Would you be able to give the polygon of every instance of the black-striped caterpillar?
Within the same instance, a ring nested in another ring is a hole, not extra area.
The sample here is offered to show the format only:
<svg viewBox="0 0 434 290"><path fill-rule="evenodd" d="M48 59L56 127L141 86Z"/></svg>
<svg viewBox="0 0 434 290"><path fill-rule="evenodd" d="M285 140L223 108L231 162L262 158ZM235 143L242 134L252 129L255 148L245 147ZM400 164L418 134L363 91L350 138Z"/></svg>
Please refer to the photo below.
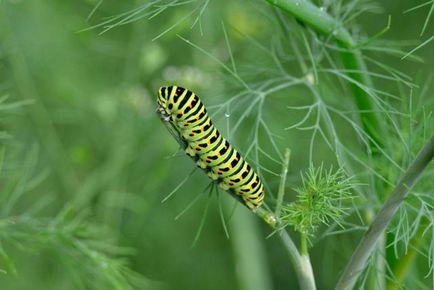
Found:
<svg viewBox="0 0 434 290"><path fill-rule="evenodd" d="M210 118L204 105L197 95L186 89L176 86L170 86L166 87L161 87L158 92L158 104L157 111L164 122L168 122L175 132L177 138L182 144L187 155L191 157L201 169L203 169L212 180L216 180L220 187L242 201L244 205L251 209L257 208L262 204L264 197L264 187L258 176L251 167L229 143L222 136L214 126Z"/></svg>

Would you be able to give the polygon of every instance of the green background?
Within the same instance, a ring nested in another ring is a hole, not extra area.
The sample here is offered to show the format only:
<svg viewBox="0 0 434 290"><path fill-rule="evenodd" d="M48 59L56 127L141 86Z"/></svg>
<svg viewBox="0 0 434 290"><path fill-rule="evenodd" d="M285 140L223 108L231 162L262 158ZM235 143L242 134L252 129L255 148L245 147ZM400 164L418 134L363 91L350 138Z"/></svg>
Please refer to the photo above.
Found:
<svg viewBox="0 0 434 290"><path fill-rule="evenodd" d="M151 19L144 18L112 29L102 34L103 27L79 31L102 22L107 18L132 9L147 1L104 1L87 20L97 1L4 1L0 2L0 95L10 97L6 102L20 105L0 111L2 142L5 151L0 186L2 192L0 236L0 289L125 289L128 281L138 281L138 288L189 289L239 289L252 282L251 289L297 289L296 276L282 246L265 225L241 206L237 206L235 213L227 222L231 238L227 239L220 219L218 203L222 204L226 218L231 214L233 200L225 194L212 197L203 229L195 246L191 247L199 227L208 200L206 188L210 181L197 170L170 200L160 203L194 168L194 164L178 150L178 145L155 114L157 89L161 86L176 83L194 90L208 106L221 104L239 92L239 86L232 76L214 60L176 36L181 35L224 63L231 67L224 31L225 27L237 68L251 84L274 74L267 71L271 62L252 40L270 50L270 43L282 33L273 18L274 14L267 1L210 1L201 18L202 34L198 24L191 28L195 18L191 16L157 39L152 40L194 9L196 4L174 7ZM311 135L303 131L283 130L303 117L302 112L290 111L285 107L306 104L310 98L304 89L295 87L266 99L263 116L272 132L280 137L275 140L281 153L288 146L292 152L288 179L287 200L294 200L295 192L290 189L300 184L300 172L309 165L308 150ZM413 1L382 1L379 13L367 13L357 18L358 29L371 36L385 28L390 14L392 26L382 38L406 42L402 51L409 51L434 32L432 21L423 37L419 35L429 9L420 9L407 14L402 12L416 5ZM311 258L319 290L333 288L361 233L327 237L314 243ZM381 61L425 83L434 68L433 42L416 51L423 61L407 61L393 55L381 56ZM230 131L247 102L228 110L230 118L225 117L225 110L218 111L214 117L219 128L242 153L248 149L254 117L249 116L237 132ZM314 148L314 159L325 164L335 163L334 156L323 142L318 141ZM264 171L263 176L273 193L277 190L279 178ZM262 133L259 138L264 150L276 158L275 151ZM173 220L198 194L203 197L179 219ZM281 165L266 159L260 165L279 173ZM301 75L289 52L285 64L296 75ZM351 102L351 98L330 92L331 102ZM393 87L389 82L377 80L376 85L386 92ZM421 259L414 271L428 272L426 260ZM342 125L342 132L348 131L349 142L356 141L350 129ZM427 91L432 93L432 85L428 84Z"/></svg>

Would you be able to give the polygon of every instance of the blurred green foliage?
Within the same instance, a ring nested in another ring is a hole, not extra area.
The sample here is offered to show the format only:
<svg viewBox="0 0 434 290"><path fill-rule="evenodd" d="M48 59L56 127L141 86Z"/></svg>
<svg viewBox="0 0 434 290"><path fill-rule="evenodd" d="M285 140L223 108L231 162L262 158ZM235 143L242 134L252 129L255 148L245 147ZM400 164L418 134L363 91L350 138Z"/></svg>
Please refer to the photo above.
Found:
<svg viewBox="0 0 434 290"><path fill-rule="evenodd" d="M215 196L211 198L209 210L198 242L192 247L208 197L204 191L210 181L198 169L171 199L162 204L161 200L178 185L195 166L184 156L155 113L156 90L159 86L176 83L196 91L208 106L222 132L262 170L261 174L267 182L270 206L279 183L280 164L268 158L258 158L257 148L250 148L252 139L260 145L262 150L277 160L286 147L292 148L286 200L293 201L297 193L290 189L301 185L300 172L305 170L311 161L332 164L338 163L335 155L321 138L312 139L310 131L284 130L304 118L306 112L286 108L311 104L312 96L306 87L295 86L268 96L259 110L242 117L252 100L248 94L237 103L227 102L244 89L237 76L255 89L265 81L279 78L276 62L293 75L302 78L305 72L299 64L291 42L303 43L303 38L291 39L280 26L276 12L266 1L171 1L185 4L167 8L157 15L138 18L149 10L143 10L120 26L118 15L153 2L158 12L158 1L36 1L2 0L0 4L0 240L0 289L254 289L296 289L298 285L292 268L278 240L273 237L266 239L271 231L245 209L238 205L232 217L233 200L226 194L219 194L231 239L226 238ZM383 37L395 42L378 42L376 49L366 50L366 54L383 65L405 72L418 86L412 93L401 83L375 78L375 87L402 98L391 103L407 114L410 93L422 117L409 121L425 124L411 141L411 150L401 150L399 133L393 142L399 149L388 151L395 160L410 161L432 129L433 87L431 80L434 63L432 42L419 49L415 61L400 58L403 54L389 48L384 55L379 48L398 43L406 53L434 33L432 24L419 36L429 9L420 9L403 14L405 10L418 5L411 1L382 1L379 6L375 2L360 1L376 13L365 13L356 18L355 34L374 35L385 27L390 14L393 24ZM342 236L326 233L313 243L311 258L319 289L332 289L364 227L354 210L351 220L354 229ZM392 181L378 194L370 187L360 190L371 193L370 197L359 195L360 207L379 207L372 200L383 201L401 172L391 170L383 164L371 166ZM338 89L346 83L326 76L321 79L321 91L328 103L351 109L352 100ZM354 156L361 156L357 133L337 115L333 120L337 130ZM410 270L422 288L430 285L428 258L420 256ZM361 172L352 172L364 184L373 178L369 171L356 166ZM203 197L179 219L173 220L198 194ZM259 112L268 128L252 133ZM314 39L314 33L288 17L287 21ZM340 7L327 1L318 1L334 14ZM255 270L251 274L258 283L250 283L245 269L250 266ZM311 65L304 46L300 45L302 60ZM322 44L311 42L314 54L323 50ZM423 201L430 211L430 204L415 197L415 211ZM432 245L421 242L427 253ZM105 31L104 22L114 27ZM232 130L242 116L238 129ZM357 2L343 1L344 6ZM388 252L389 261L396 257Z"/></svg>

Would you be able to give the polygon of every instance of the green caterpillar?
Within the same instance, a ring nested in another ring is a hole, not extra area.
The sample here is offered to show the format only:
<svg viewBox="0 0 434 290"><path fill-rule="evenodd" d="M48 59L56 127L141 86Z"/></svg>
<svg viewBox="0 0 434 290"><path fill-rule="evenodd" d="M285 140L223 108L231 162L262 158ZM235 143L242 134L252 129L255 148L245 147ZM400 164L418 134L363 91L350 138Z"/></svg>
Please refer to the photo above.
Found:
<svg viewBox="0 0 434 290"><path fill-rule="evenodd" d="M229 143L222 136L214 126L210 118L204 105L196 94L182 87L174 86L167 87L161 87L158 92L157 111L164 122L168 122L175 132L175 136L181 143L187 155L191 157L196 163L198 167L204 170L211 179L217 181L218 185L224 190L230 193L250 209L256 209L262 204L264 197L264 187L258 176L251 167Z"/></svg>

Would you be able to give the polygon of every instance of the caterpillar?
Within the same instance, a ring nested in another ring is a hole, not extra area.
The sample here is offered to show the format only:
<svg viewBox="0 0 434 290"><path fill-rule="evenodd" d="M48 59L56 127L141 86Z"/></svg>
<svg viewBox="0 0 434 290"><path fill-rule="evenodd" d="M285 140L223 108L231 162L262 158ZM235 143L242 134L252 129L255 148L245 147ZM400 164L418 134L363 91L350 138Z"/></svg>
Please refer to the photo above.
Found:
<svg viewBox="0 0 434 290"><path fill-rule="evenodd" d="M157 108L157 112L162 120L170 125L175 136L181 144L186 154L191 157L198 167L205 171L210 178L218 183L219 187L226 191L239 200L250 209L255 209L262 205L264 197L264 186L258 176L253 169L229 143L219 132L214 126L203 103L198 96L191 91L178 86L161 87L158 91Z"/></svg>

